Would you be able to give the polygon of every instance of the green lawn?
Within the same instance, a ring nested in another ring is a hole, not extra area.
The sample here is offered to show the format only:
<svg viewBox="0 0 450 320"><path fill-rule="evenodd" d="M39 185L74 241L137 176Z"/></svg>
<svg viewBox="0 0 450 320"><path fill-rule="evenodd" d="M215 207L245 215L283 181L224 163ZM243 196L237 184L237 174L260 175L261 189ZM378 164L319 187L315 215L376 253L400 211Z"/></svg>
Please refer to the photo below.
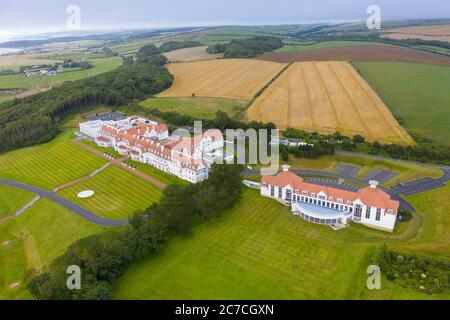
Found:
<svg viewBox="0 0 450 320"><path fill-rule="evenodd" d="M24 206L34 198L34 194L19 189L7 186L0 184L0 219L9 216L14 215L16 211L20 209Z"/></svg>
<svg viewBox="0 0 450 320"><path fill-rule="evenodd" d="M184 114L201 119L214 119L217 111L221 110L229 114L230 117L238 117L246 107L248 101L242 100L236 100L220 98L209 98L197 97L195 98L151 98L141 102L140 104L145 107L158 109L165 112L177 112L181 114Z"/></svg>
<svg viewBox="0 0 450 320"><path fill-rule="evenodd" d="M45 188L50 190L58 186L88 175L106 163L105 160L87 151L71 142L72 134L66 133L58 137L49 143L22 149L4 154L0 156L0 177L11 179Z"/></svg>
<svg viewBox="0 0 450 320"><path fill-rule="evenodd" d="M5 223L0 224L0 299L31 299L30 295L26 290L23 278L29 269L43 270L56 258L64 253L73 242L86 237L109 229L92 224L81 218L64 208L46 199L41 199L20 217ZM17 287L11 289L10 285L19 282ZM4 245L5 241L9 241L9 245Z"/></svg>
<svg viewBox="0 0 450 320"><path fill-rule="evenodd" d="M444 67L432 65L418 64L395 62L354 62L356 67L388 105L395 115L403 119L404 125L407 129L419 132L443 143L450 144L450 114L449 110L450 102L450 67Z"/></svg>
<svg viewBox="0 0 450 320"><path fill-rule="evenodd" d="M150 165L136 162L127 159L127 163L129 163L136 167L138 170L153 178L154 178L163 183L167 185L174 184L184 185L188 185L190 183L175 176L164 172Z"/></svg>
<svg viewBox="0 0 450 320"><path fill-rule="evenodd" d="M65 82L78 80L90 77L116 69L117 67L121 65L122 61L120 57L111 57L113 58L96 59L88 60L95 66L88 70L67 71L52 77L37 77L27 78L22 75L12 75L0 76L0 88L21 88L25 89L40 88L49 88L61 84Z"/></svg>
<svg viewBox="0 0 450 320"><path fill-rule="evenodd" d="M402 227L403 233L388 234L356 225L344 230L336 232L327 227L310 224L292 215L287 208L272 200L262 198L257 191L245 189L243 199L231 210L218 219L198 226L191 235L174 239L157 255L133 266L114 287L115 298L120 299L331 299L414 298L426 299L430 297L418 292L398 287L384 279L383 290L375 292L365 289L367 267L371 264L370 259L375 249L384 242L393 245L414 237L414 233L407 228ZM433 298L448 298L440 295ZM447 245L446 252L450 251Z"/></svg>
<svg viewBox="0 0 450 320"><path fill-rule="evenodd" d="M319 49L336 47L351 46L368 45L385 46L386 44L375 42L353 41L327 41L313 44L303 44L287 45L275 51L282 52L299 52L315 50Z"/></svg>
<svg viewBox="0 0 450 320"><path fill-rule="evenodd" d="M127 219L134 211L145 209L153 203L159 201L161 194L161 190L152 184L141 178L136 176L122 168L115 166L110 166L93 178L60 191L59 194L85 208L102 217L113 219ZM86 199L77 199L78 193L85 190L92 190L96 193L92 198Z"/></svg>

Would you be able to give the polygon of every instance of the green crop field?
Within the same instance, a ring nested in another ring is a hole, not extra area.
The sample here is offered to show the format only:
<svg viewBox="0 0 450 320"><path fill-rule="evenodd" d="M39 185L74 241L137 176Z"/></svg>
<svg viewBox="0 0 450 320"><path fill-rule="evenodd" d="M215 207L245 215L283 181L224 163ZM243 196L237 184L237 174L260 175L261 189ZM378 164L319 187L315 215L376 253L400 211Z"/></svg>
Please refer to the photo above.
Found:
<svg viewBox="0 0 450 320"><path fill-rule="evenodd" d="M103 232L109 229L92 224L77 216L71 212L48 200L41 199L20 217L5 223L0 224L0 299L27 299L32 298L25 288L24 277L29 269L43 270L56 258L64 253L73 242L97 233Z"/></svg>
<svg viewBox="0 0 450 320"><path fill-rule="evenodd" d="M235 117L243 112L248 102L244 100L236 100L220 98L209 98L197 97L195 98L151 98L141 102L140 104L145 107L158 109L164 112L169 112L169 111L187 115L201 119L214 119L217 111L220 110L226 112L231 117Z"/></svg>
<svg viewBox="0 0 450 320"><path fill-rule="evenodd" d="M24 206L34 198L33 194L19 189L3 185L0 184L0 219L5 217L14 215L16 211L20 209Z"/></svg>
<svg viewBox="0 0 450 320"><path fill-rule="evenodd" d="M133 266L120 280L115 286L114 290L116 299L333 299L412 298L427 299L431 297L416 291L402 288L383 279L383 289L379 291L370 291L365 289L367 267L371 264L370 259L375 249L383 243L393 246L420 238L429 230L423 229L416 235L411 229L412 223L406 228L402 227L403 233L388 234L356 225L344 230L334 231L327 227L310 224L292 215L287 208L273 200L261 198L257 191L246 189L243 198L235 207L220 218L197 227L191 235L174 239L157 255ZM431 209L423 214L428 216L434 213ZM446 243L445 252L449 253L450 247ZM432 298L449 298L444 296L433 296Z"/></svg>
<svg viewBox="0 0 450 320"><path fill-rule="evenodd" d="M134 211L145 209L153 203L159 201L161 194L161 190L157 187L145 180L117 166L110 166L93 178L60 191L60 195L91 211L99 216L112 219L127 219ZM77 199L78 193L86 190L92 190L96 193L92 198L86 199Z"/></svg>
<svg viewBox="0 0 450 320"><path fill-rule="evenodd" d="M449 110L450 102L450 67L444 67L431 65L393 62L355 62L354 64L362 75L378 93L396 116L402 119L406 128L410 130L418 132L446 144L450 145L450 114Z"/></svg>
<svg viewBox="0 0 450 320"><path fill-rule="evenodd" d="M114 58L94 59L88 61L94 65L93 69L83 70L66 71L55 76L41 77L40 76L36 77L27 78L22 75L8 75L0 76L0 88L19 88L23 89L44 88L49 88L61 84L65 82L78 80L90 77L116 69L120 65L122 61L120 57L112 57Z"/></svg>
<svg viewBox="0 0 450 320"><path fill-rule="evenodd" d="M0 155L0 177L15 180L48 189L53 189L58 186L88 175L106 163L105 160L87 151L71 142L72 134L67 133L58 137L49 143L19 150Z"/></svg>
<svg viewBox="0 0 450 320"><path fill-rule="evenodd" d="M294 44L292 45L288 44L281 48L275 51L282 52L299 52L315 50L319 49L337 47L348 46L371 45L378 45L385 46L386 44L376 42L352 41L326 41L322 42L313 44Z"/></svg>

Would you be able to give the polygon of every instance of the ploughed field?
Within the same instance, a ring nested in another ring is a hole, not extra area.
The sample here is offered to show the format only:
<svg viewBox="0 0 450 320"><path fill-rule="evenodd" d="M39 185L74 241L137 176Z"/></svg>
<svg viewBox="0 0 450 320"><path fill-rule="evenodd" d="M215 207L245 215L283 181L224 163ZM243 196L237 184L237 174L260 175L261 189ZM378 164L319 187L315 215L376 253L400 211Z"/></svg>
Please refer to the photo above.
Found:
<svg viewBox="0 0 450 320"><path fill-rule="evenodd" d="M289 68L272 84L261 94L248 111L248 120L276 123L278 129L295 128L329 134L337 131L350 136L360 134L370 141L374 141L409 144L413 141L401 127L382 101L366 82L359 75L348 62L303 62L294 64Z"/></svg>
<svg viewBox="0 0 450 320"><path fill-rule="evenodd" d="M248 100L253 98L257 92L273 79L283 68L284 64L254 60L238 59L225 59L221 60L211 60L183 63L169 64L168 69L174 76L174 83L170 88L158 95L160 97L190 97L194 94L200 97L216 97Z"/></svg>
<svg viewBox="0 0 450 320"><path fill-rule="evenodd" d="M369 46L346 46L336 47L300 52L273 52L264 54L257 58L260 60L269 61L282 63L308 61L348 60L353 61L394 61L431 64L446 66L450 66L450 57L420 50L408 48L392 46Z"/></svg>

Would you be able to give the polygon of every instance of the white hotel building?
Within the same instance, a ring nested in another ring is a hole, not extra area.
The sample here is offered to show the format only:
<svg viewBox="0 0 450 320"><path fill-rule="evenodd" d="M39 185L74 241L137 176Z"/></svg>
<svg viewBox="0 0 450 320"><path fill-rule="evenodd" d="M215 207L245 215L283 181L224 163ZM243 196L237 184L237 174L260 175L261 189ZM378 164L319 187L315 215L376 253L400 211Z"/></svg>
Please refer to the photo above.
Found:
<svg viewBox="0 0 450 320"><path fill-rule="evenodd" d="M224 152L224 141L222 133L218 130L209 130L202 134L195 135L192 137L170 136L169 131L166 125L144 118L134 116L118 121L104 121L96 120L80 124L80 132L85 136L96 142L100 147L112 148L124 156L128 156L134 161L147 164L192 183L197 183L208 179L210 167L217 160L228 162L234 161L234 156Z"/></svg>
<svg viewBox="0 0 450 320"><path fill-rule="evenodd" d="M391 199L389 195L381 189L377 188L378 182L371 181L371 186L360 190L356 192L347 191L335 188L317 185L306 182L300 177L289 171L289 166L284 166L282 172L275 176L263 176L261 186L261 195L267 197L274 199L292 208L293 214L315 224L320 224L337 226L350 224L352 222L360 223L369 227L390 232L394 231L399 206L399 202Z"/></svg>

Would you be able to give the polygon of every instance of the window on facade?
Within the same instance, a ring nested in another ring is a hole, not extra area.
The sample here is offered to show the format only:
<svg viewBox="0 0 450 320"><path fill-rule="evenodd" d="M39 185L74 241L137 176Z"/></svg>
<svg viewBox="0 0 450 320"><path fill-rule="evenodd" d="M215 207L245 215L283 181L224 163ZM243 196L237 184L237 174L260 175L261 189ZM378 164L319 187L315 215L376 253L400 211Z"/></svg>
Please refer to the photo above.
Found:
<svg viewBox="0 0 450 320"><path fill-rule="evenodd" d="M381 219L381 209L379 208L377 208L376 217L376 221L380 221Z"/></svg>
<svg viewBox="0 0 450 320"><path fill-rule="evenodd" d="M367 206L366 211L366 219L370 219L371 215L371 207L369 206Z"/></svg>
<svg viewBox="0 0 450 320"><path fill-rule="evenodd" d="M283 191L281 187L277 188L279 189L278 196L281 200L282 197L282 191Z"/></svg>
<svg viewBox="0 0 450 320"><path fill-rule="evenodd" d="M271 186L271 197L274 197L275 191L275 190L274 186Z"/></svg>
<svg viewBox="0 0 450 320"><path fill-rule="evenodd" d="M362 213L362 206L357 204L355 207L355 216L360 217L361 217Z"/></svg>

